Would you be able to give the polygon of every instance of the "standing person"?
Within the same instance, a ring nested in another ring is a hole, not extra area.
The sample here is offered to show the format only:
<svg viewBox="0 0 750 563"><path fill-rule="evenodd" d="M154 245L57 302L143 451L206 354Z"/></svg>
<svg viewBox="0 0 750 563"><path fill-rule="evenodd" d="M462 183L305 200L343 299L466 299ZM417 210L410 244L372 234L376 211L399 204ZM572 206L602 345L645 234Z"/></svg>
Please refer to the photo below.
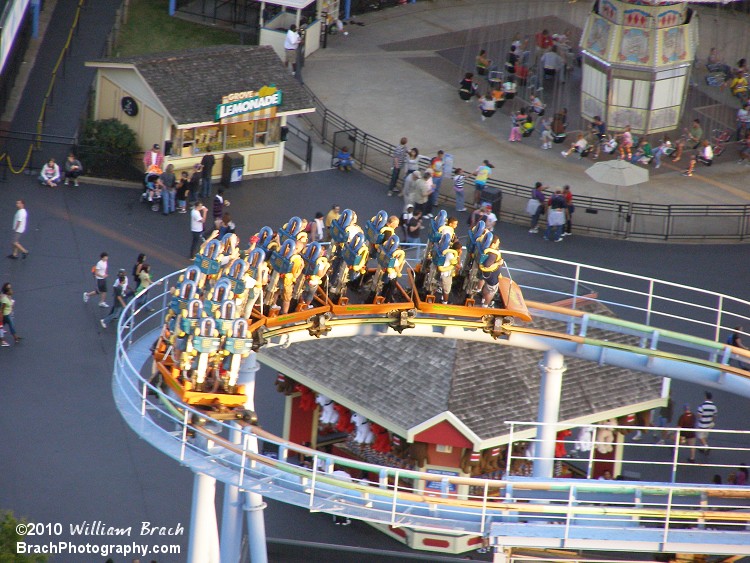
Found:
<svg viewBox="0 0 750 563"><path fill-rule="evenodd" d="M78 177L84 172L80 162L73 153L70 153L67 158L64 164L64 172L65 176L64 185L68 186L71 179L73 180L75 188L79 186Z"/></svg>
<svg viewBox="0 0 750 563"><path fill-rule="evenodd" d="M326 230L324 222L324 215L320 212L316 212L315 217L311 223L310 238L311 242L323 242L325 238Z"/></svg>
<svg viewBox="0 0 750 563"><path fill-rule="evenodd" d="M400 221L402 232L403 239L406 243L408 235L408 225L414 214L414 205L410 203L406 205L406 206L401 216L401 221Z"/></svg>
<svg viewBox="0 0 750 563"><path fill-rule="evenodd" d="M531 194L530 202L531 204L531 200L537 201L539 205L531 216L530 228L528 232L532 234L538 233L538 222L545 209L545 202L546 200L543 192L545 188L541 182L536 182Z"/></svg>
<svg viewBox="0 0 750 563"><path fill-rule="evenodd" d="M431 214L430 196L433 189L433 185L430 171L425 171L415 183L415 208L424 214L427 219Z"/></svg>
<svg viewBox="0 0 750 563"><path fill-rule="evenodd" d="M160 177L160 181L162 184L162 195L163 215L168 215L176 211L176 177L174 173L174 164L168 164L164 173Z"/></svg>
<svg viewBox="0 0 750 563"><path fill-rule="evenodd" d="M109 322L116 321L119 317L126 305L125 299L125 295L127 291L128 282L126 273L124 269L120 269L118 272L117 278L113 285L113 293L114 299L112 308L109 314L100 320L101 326L106 329Z"/></svg>
<svg viewBox="0 0 750 563"><path fill-rule="evenodd" d="M414 211L413 215L407 224L406 242L412 244L421 243L421 231L423 227L422 222L422 211L418 209Z"/></svg>
<svg viewBox="0 0 750 563"><path fill-rule="evenodd" d="M701 452L705 455L709 455L710 451L708 448L708 434L707 430L714 428L718 414L718 408L712 400L712 392L705 391L705 400L701 403L697 409L697 415L696 428L699 430L696 435L702 447Z"/></svg>
<svg viewBox="0 0 750 563"><path fill-rule="evenodd" d="M211 184L213 173L213 168L215 164L215 159L210 145L206 147L206 154L202 157L201 162L202 184L201 197L205 200L210 197L211 191Z"/></svg>
<svg viewBox="0 0 750 563"><path fill-rule="evenodd" d="M7 257L13 259L17 259L19 251L24 260L28 255L28 250L20 244L21 236L26 232L28 215L25 205L25 201L20 199L16 201L16 211L13 222L12 249L12 253Z"/></svg>
<svg viewBox="0 0 750 563"><path fill-rule="evenodd" d="M439 150L436 155L431 161L430 167L433 169L432 180L433 189L430 195L430 210L437 206L438 198L440 194L440 189L444 175L444 150Z"/></svg>
<svg viewBox="0 0 750 563"><path fill-rule="evenodd" d="M566 211L566 201L561 190L558 189L553 196L550 197L548 204L550 211L547 222L548 224L545 234L544 239L556 242L562 242L562 231L567 218Z"/></svg>
<svg viewBox="0 0 750 563"><path fill-rule="evenodd" d="M475 188L474 197L474 203L475 205L481 202L484 189L487 181L491 172L494 167L488 160L484 160L482 164L478 167L474 173L475 180L474 181Z"/></svg>
<svg viewBox="0 0 750 563"><path fill-rule="evenodd" d="M402 137L400 140L400 144L394 148L390 183L388 193L389 196L399 192L397 184L401 171L405 166L407 158L407 148L406 144L408 141L406 137Z"/></svg>
<svg viewBox="0 0 750 563"><path fill-rule="evenodd" d="M59 165L52 158L42 167L39 178L42 185L49 187L56 188L61 177Z"/></svg>
<svg viewBox="0 0 750 563"><path fill-rule="evenodd" d="M573 195L568 184L563 187L563 196L566 202L566 220L562 236L568 236L572 235L572 215L575 211L575 207L573 203Z"/></svg>
<svg viewBox="0 0 750 563"><path fill-rule="evenodd" d="M190 183L189 176L187 171L182 171L180 181L176 191L176 204L178 213L183 214L187 212L187 199L190 188Z"/></svg>
<svg viewBox="0 0 750 563"><path fill-rule="evenodd" d="M694 429L696 423L695 416L692 412L689 404L685 404L683 413L678 420L677 425L680 429L680 441L684 440L685 444L690 447L690 456L687 461L689 463L695 463L695 433Z"/></svg>
<svg viewBox="0 0 750 563"><path fill-rule="evenodd" d="M15 300L13 298L13 290L10 282L6 282L2 287L2 290L0 294L0 311L2 318L2 324L11 334L16 345L22 339L16 332L14 321L15 320L14 309ZM8 346L3 339L3 346Z"/></svg>
<svg viewBox="0 0 750 563"><path fill-rule="evenodd" d="M421 176L420 171L416 170L407 175L404 180L404 184L402 194L405 206L410 205L415 206L419 197L417 186L417 182Z"/></svg>
<svg viewBox="0 0 750 563"><path fill-rule="evenodd" d="M110 306L105 302L107 290L106 280L108 276L107 270L108 268L108 253L102 252L100 256L100 259L92 269L92 272L96 281L96 289L92 291L83 293L83 302L87 303L91 296L98 294L100 298L99 307L106 308Z"/></svg>
<svg viewBox="0 0 750 563"><path fill-rule="evenodd" d="M200 163L194 164L194 170L192 175L191 175L189 187L189 198L192 204L195 204L198 200L199 195L202 190L202 173L203 167Z"/></svg>
<svg viewBox="0 0 750 563"><path fill-rule="evenodd" d="M148 172L155 169L159 169L156 173L161 174L164 156L161 152L159 144L153 144L152 148L144 154L144 171Z"/></svg>
<svg viewBox="0 0 750 563"><path fill-rule="evenodd" d="M457 167L454 172L453 185L455 196L455 206L457 212L466 212L465 201L465 194L464 190L465 180L465 175L463 171L460 167Z"/></svg>
<svg viewBox="0 0 750 563"><path fill-rule="evenodd" d="M419 167L419 152L418 148L414 147L408 151L406 162L406 169L404 182L406 181L406 177L413 172L418 171Z"/></svg>
<svg viewBox="0 0 750 563"><path fill-rule="evenodd" d="M221 227L222 219L226 210L226 208L230 206L230 202L224 198L224 189L220 187L213 201L212 210L214 225L217 229Z"/></svg>
<svg viewBox="0 0 750 563"><path fill-rule="evenodd" d="M286 34L284 43L285 57L284 66L288 69L289 64L292 63L292 76L296 75L297 65L297 49L301 42L301 38L297 30L297 25L292 24Z"/></svg>
<svg viewBox="0 0 750 563"><path fill-rule="evenodd" d="M325 241L330 241L332 237L331 231L331 227L332 223L340 217L340 212L341 210L339 204L333 204L331 209L326 215L324 220L325 232Z"/></svg>
<svg viewBox="0 0 750 563"><path fill-rule="evenodd" d="M146 256L145 253L139 253L135 264L132 269L132 275L134 283L134 287L138 286L140 282L140 273L146 260Z"/></svg>
<svg viewBox="0 0 750 563"><path fill-rule="evenodd" d="M194 205L190 213L192 240L189 259L193 260L201 245L203 240L203 234L207 213L207 209L199 199Z"/></svg>

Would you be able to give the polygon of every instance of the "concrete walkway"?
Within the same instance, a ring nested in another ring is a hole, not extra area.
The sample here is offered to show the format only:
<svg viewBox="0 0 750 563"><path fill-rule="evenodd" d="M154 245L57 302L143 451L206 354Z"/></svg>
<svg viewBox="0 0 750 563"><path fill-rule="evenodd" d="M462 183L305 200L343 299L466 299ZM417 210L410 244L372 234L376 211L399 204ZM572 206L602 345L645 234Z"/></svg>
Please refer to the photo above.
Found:
<svg viewBox="0 0 750 563"><path fill-rule="evenodd" d="M462 103L457 96L457 84L464 72L472 70L478 48L510 41L506 30L517 28L523 33L527 20L553 22L549 25L551 33L580 29L590 9L590 3L483 1L440 0L401 6L367 14L356 19L365 26L346 25L349 35L330 36L327 48L317 51L305 62L304 81L328 108L368 133L394 144L403 136L424 155L433 155L439 148L454 153L456 165L472 171L486 158L497 166L492 177L529 186L538 180L552 186L570 184L574 194L613 198L615 188L594 183L583 171L594 163L591 159L563 158L559 152L570 144L553 145L554 150L542 151L536 133L521 143L508 143L511 121L507 110L510 103L484 123L475 104ZM685 155L679 163L664 162L658 171L651 167L651 179L647 184L629 189L625 195L633 202L665 204L735 204L750 201L749 168L737 163L737 151L733 146L710 167L700 166L692 178L682 177L688 160ZM554 112L556 102L577 96L577 90L544 97ZM579 117L571 115L569 132L585 125ZM724 24L702 20L701 32L707 35L712 33L710 26ZM490 49L491 58L502 61L506 52ZM512 26L500 25L508 22L519 22Z"/></svg>

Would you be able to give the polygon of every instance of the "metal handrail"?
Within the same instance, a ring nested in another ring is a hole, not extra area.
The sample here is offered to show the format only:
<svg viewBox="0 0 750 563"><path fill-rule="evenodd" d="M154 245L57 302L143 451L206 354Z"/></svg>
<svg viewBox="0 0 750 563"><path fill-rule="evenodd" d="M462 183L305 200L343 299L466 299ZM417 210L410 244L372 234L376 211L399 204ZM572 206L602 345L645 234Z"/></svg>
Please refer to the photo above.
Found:
<svg viewBox="0 0 750 563"><path fill-rule="evenodd" d="M576 194L574 202L576 206L575 228L590 233L624 237L637 237L649 240L747 240L750 236L750 204L666 204L631 202ZM331 145L334 132L341 130L353 131L356 138L356 152L353 156L361 168L381 179L390 178L391 159L395 145L363 131L355 125L326 107L307 85L303 86L318 111L302 116L319 135L322 143ZM490 178L487 183L491 193L494 189L502 193L503 203L499 219L508 222L526 223L529 219L525 212L525 205L531 194L532 186ZM696 227L694 220L699 217L734 219L734 223L722 222L722 229L711 232L712 224ZM590 219L601 212L609 214L607 220L597 221ZM621 219L614 228L609 218L613 213ZM691 220L680 229L679 220ZM430 162L423 160L419 163L424 167ZM467 178L467 187L474 181Z"/></svg>
<svg viewBox="0 0 750 563"><path fill-rule="evenodd" d="M432 474L371 464L337 457L298 446L251 427L242 431L262 444L259 451L278 450L280 459L273 459L248 448L248 439L237 445L222 437L230 435L231 425L217 422L211 435L198 421L202 415L150 385L141 374L143 366L132 362L131 352L145 362L148 356L144 352L153 341L163 321L170 284L179 276L179 272L162 278L162 292L149 291L146 306L162 302L162 311L144 317L129 303L119 322L113 386L119 408L130 424L139 434L176 459L201 471L208 471L227 483L238 484L238 476L267 487L264 494L316 510L334 510L367 520L438 530L459 522L468 533L483 534L485 518L499 523L512 511L531 521L564 520L575 514L577 524L602 513L624 519L641 518L652 526L663 525L665 537L670 536L670 521L714 521L738 530L750 524L750 515L744 502L750 499L750 488L662 483L632 483L572 480L500 480L445 477L445 483L455 485L458 492L452 493L446 487L432 495L417 486L420 481L436 480ZM340 481L330 474L334 464L379 475L378 484ZM314 455L323 462L321 467L316 463L308 469L290 462L290 452ZM602 505L605 500L591 500L585 495L592 493L617 496L618 509ZM712 502L703 504L675 503L673 498L688 498L684 495L703 495ZM544 497L544 503L539 503L539 491L546 494L561 490L565 496L561 505L553 497ZM662 495L669 495L666 503L656 498L644 504L643 496ZM146 410L143 404L148 391L155 393L156 398ZM189 438L192 433L197 437L211 436L211 448L206 440ZM727 497L740 499L733 504L726 503ZM513 487L513 495L505 495L509 487ZM622 499L623 494L632 495L632 500ZM689 345L696 337L686 336ZM215 462L206 466L204 459Z"/></svg>

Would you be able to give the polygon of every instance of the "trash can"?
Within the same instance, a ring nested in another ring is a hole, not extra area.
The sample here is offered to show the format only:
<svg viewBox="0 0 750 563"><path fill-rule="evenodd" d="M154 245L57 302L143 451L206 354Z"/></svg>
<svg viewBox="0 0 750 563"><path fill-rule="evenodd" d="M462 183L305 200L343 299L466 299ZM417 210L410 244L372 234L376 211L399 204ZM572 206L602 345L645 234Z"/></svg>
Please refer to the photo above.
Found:
<svg viewBox="0 0 750 563"><path fill-rule="evenodd" d="M502 191L496 187L486 186L483 192L482 197L483 201L490 203L492 206L492 212L500 219L501 210L502 204Z"/></svg>
<svg viewBox="0 0 750 563"><path fill-rule="evenodd" d="M223 158L221 183L226 187L230 187L231 185L242 181L244 166L244 158L240 153L235 152L225 154Z"/></svg>

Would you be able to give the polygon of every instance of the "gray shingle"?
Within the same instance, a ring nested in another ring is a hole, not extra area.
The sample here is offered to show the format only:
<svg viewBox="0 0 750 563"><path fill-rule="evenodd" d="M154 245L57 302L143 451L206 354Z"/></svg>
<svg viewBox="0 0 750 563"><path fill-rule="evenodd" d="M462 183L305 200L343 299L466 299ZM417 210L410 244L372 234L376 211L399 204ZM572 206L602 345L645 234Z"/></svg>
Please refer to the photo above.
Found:
<svg viewBox="0 0 750 563"><path fill-rule="evenodd" d="M306 92L284 66L271 46L247 46L225 45L177 51L142 55L112 59L100 62L133 64L138 70L179 125L213 121L216 107L221 101L222 95L249 90L256 90L265 85L276 85L283 93L281 111L291 111L313 108L314 104Z"/></svg>
<svg viewBox="0 0 750 563"><path fill-rule="evenodd" d="M483 440L507 434L506 420L535 421L537 416L540 376L538 364L541 359L539 352L514 347L448 339L393 336L385 338L358 336L350 338L336 338L295 344L286 349L274 348L263 350L263 354L269 356L327 388L334 389L349 400L344 405L357 411L357 405L366 405L368 409L399 427L409 428L449 410ZM661 379L647 374L566 357L559 420L571 419L659 398L661 393ZM635 338L592 330L589 337L634 343ZM537 318L531 325L539 328L564 331L563 323ZM609 313L603 306L592 302L584 308L602 314Z"/></svg>

